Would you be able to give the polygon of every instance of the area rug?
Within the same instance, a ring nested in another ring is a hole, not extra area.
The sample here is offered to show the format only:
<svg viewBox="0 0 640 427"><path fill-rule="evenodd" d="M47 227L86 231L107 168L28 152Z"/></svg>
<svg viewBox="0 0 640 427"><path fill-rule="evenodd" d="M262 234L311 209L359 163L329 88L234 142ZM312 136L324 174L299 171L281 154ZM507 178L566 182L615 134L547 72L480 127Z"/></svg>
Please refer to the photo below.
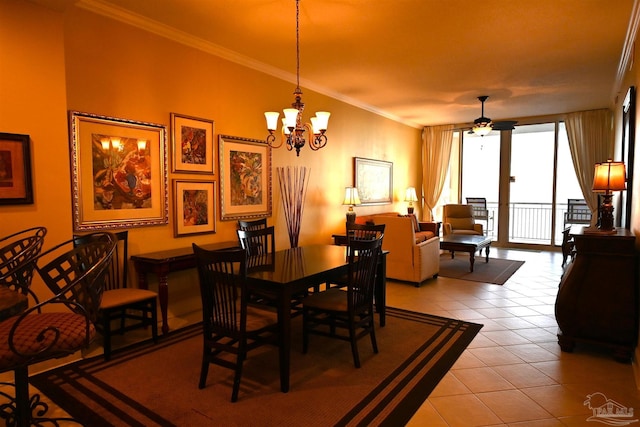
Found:
<svg viewBox="0 0 640 427"><path fill-rule="evenodd" d="M453 278L471 281L503 285L524 263L524 261L510 260L506 259L490 258L487 264L484 256L475 256L474 271L470 272L470 268L469 253L457 252L453 260L448 252L440 256L440 266L439 275L445 277Z"/></svg>
<svg viewBox="0 0 640 427"><path fill-rule="evenodd" d="M207 387L198 389L201 354L201 334L198 326L171 333L157 344L146 343L123 353L116 354L108 363L101 357L84 360L31 377L31 383L58 405L86 426L286 426L295 425L316 426L379 425L396 426L406 424L483 326L478 324L392 308L388 308L386 326L376 328L379 353L374 355L369 338L359 340L361 369L354 368L349 342L316 336L310 337L309 353L301 354L301 321L299 317L293 321L294 336L291 359L291 387L288 393L280 392L277 348L264 347L251 353L245 362L238 402L230 403L232 371L210 365Z"/></svg>

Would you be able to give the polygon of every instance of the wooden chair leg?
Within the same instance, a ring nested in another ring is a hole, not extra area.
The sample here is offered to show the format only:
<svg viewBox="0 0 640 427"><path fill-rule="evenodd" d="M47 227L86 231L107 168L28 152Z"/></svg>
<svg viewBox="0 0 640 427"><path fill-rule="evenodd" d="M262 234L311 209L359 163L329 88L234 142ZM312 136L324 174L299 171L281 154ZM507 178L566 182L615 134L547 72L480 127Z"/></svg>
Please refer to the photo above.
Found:
<svg viewBox="0 0 640 427"><path fill-rule="evenodd" d="M209 363L210 350L205 347L203 350L202 356L201 371L199 383L199 389L203 389L206 386L206 382L208 374L208 370L210 362Z"/></svg>

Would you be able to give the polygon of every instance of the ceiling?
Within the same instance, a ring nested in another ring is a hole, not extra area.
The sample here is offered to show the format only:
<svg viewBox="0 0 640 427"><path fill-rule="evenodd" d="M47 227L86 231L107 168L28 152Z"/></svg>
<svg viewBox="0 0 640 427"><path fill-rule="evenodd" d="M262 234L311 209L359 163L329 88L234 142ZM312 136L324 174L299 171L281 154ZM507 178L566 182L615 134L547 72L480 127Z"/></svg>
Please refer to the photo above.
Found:
<svg viewBox="0 0 640 427"><path fill-rule="evenodd" d="M302 89L319 91L414 126L469 123L480 116L479 95L489 95L484 114L495 120L501 120L610 107L617 94L613 92L617 79L634 0L417 0L300 0L300 72ZM296 55L295 0L32 0L59 9L74 4L188 43L208 46L208 50L292 82L292 92L295 87Z"/></svg>

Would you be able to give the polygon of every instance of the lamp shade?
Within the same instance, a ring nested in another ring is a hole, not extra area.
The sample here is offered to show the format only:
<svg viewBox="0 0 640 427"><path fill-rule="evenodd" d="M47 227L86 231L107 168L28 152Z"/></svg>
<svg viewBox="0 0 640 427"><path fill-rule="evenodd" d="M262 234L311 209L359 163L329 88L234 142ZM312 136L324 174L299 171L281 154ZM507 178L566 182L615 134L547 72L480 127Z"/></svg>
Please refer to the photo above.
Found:
<svg viewBox="0 0 640 427"><path fill-rule="evenodd" d="M623 162L613 162L610 158L607 162L597 163L596 162L594 175L593 188L592 188L594 192L600 192L621 191L626 189L626 177L625 166Z"/></svg>
<svg viewBox="0 0 640 427"><path fill-rule="evenodd" d="M405 202L414 202L418 201L416 192L415 187L409 187L406 189L405 196Z"/></svg>
<svg viewBox="0 0 640 427"><path fill-rule="evenodd" d="M345 197L343 203L343 205L348 205L352 206L359 205L361 202L358 195L358 191L357 188L353 187L346 187L345 190Z"/></svg>

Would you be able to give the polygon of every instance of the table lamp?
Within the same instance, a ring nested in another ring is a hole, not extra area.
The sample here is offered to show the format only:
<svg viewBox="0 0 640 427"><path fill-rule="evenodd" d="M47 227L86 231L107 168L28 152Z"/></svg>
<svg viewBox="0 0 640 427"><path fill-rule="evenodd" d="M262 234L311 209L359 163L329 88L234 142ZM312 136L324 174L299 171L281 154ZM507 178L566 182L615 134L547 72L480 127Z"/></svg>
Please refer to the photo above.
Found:
<svg viewBox="0 0 640 427"><path fill-rule="evenodd" d="M414 212L413 202L417 202L418 201L415 188L413 187L409 187L406 189L405 196L405 202L409 202L408 209L408 214L413 214Z"/></svg>
<svg viewBox="0 0 640 427"><path fill-rule="evenodd" d="M599 193L604 192L602 204L599 208L599 222L598 229L602 231L610 231L614 230L613 206L612 203L612 191L621 191L626 189L625 183L626 179L625 166L623 162L613 162L610 158L606 162L596 163L595 168L593 186L592 190Z"/></svg>
<svg viewBox="0 0 640 427"><path fill-rule="evenodd" d="M346 219L347 223L354 223L356 218L356 214L353 209L353 207L361 203L358 194L357 188L353 187L345 187L345 197L342 205L348 205L349 208L346 214Z"/></svg>

